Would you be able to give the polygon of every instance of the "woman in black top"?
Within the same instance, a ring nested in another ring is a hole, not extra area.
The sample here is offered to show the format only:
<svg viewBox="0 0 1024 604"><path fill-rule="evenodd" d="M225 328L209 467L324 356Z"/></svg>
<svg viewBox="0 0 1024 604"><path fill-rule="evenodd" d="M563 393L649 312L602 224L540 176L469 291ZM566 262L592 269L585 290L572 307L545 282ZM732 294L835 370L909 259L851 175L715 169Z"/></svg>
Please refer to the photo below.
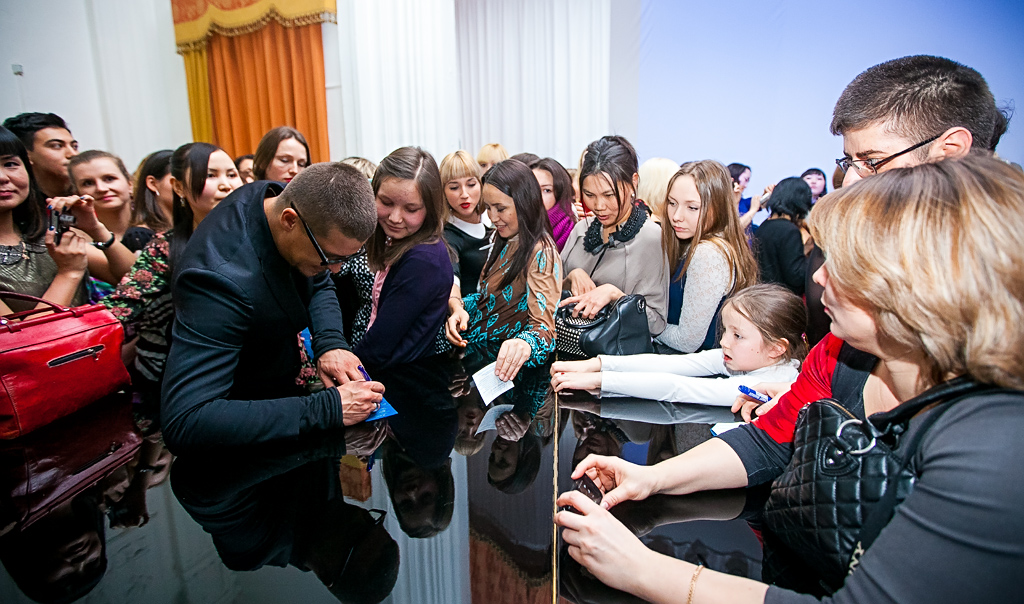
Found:
<svg viewBox="0 0 1024 604"><path fill-rule="evenodd" d="M481 191L479 168L475 160L463 149L445 156L439 168L445 196L447 217L443 237L453 253L453 263L455 270L455 288L451 294L461 298L477 292L478 284L488 253L490 231L482 221L483 207L480 203Z"/></svg>
<svg viewBox="0 0 1024 604"><path fill-rule="evenodd" d="M798 295L803 295L807 268L802 231L803 220L811 209L811 189L805 181L791 176L779 182L772 192L767 205L773 213L754 233L753 248L763 282L783 285Z"/></svg>

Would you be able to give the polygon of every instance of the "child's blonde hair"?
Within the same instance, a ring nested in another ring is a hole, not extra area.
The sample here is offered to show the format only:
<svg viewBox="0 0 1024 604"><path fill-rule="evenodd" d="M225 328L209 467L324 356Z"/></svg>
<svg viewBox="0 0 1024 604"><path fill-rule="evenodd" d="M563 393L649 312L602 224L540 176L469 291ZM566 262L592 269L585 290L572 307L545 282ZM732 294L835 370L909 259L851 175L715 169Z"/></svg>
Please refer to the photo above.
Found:
<svg viewBox="0 0 1024 604"><path fill-rule="evenodd" d="M807 321L805 308L801 298L782 286L771 284L758 284L743 289L728 298L722 308L730 307L756 327L768 345L783 344L786 349L779 361L786 362L794 359L802 362L808 352L808 346L805 334Z"/></svg>

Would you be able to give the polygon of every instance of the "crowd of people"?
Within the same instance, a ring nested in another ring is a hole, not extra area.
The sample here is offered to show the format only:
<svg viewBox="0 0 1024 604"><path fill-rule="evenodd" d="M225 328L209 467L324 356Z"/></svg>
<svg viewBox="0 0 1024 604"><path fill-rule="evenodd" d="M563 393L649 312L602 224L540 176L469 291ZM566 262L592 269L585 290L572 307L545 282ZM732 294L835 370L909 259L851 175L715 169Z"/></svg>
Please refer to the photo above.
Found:
<svg viewBox="0 0 1024 604"><path fill-rule="evenodd" d="M873 66L850 83L835 107L831 130L844 141L834 174L813 167L745 198L751 167L701 158L679 164L659 157L640 165L634 146L622 136L604 136L586 146L576 167L526 152L511 156L500 144L485 145L475 156L457 149L440 161L419 147L400 147L376 164L364 157L314 165L303 134L285 125L268 131L252 154L233 158L213 144L198 142L148 155L133 176L117 156L100 150L80 152L67 124L55 114L22 113L0 127L0 289L29 294L66 306L102 303L126 326L125 358L135 384L158 394L166 443L173 453L282 440L361 422L381 404L384 386L369 377L390 367L487 343L498 346L495 374L502 381L555 360L557 309L588 320L626 296L643 295L653 354L553 362L552 388L730 407L750 422L679 456L645 469L616 457L588 456L572 474L591 477L605 495L600 507L575 490L558 499L578 511L557 514L570 555L604 582L652 601L674 601L689 587L687 602L799 602L810 596L698 568L648 550L607 511L624 500L766 483L780 476L793 458L799 413L808 403L839 394L834 379L853 358L869 359L844 405L860 424L961 381L975 385L953 410L926 424L916 415L908 431L930 430L913 460L914 488L840 587L816 595L849 602L989 600L1011 588L1012 568L1024 559L1024 528L1012 513L1024 483L1012 462L1024 428L1021 251L1024 173L993 155L1008 122L979 73L947 59L916 55ZM305 357L323 388L313 391L301 377ZM0 299L0 315L27 309L32 303ZM771 398L767 404L736 393L740 384ZM75 217L70 231L54 227L61 214ZM969 589L954 579L965 572L976 579Z"/></svg>

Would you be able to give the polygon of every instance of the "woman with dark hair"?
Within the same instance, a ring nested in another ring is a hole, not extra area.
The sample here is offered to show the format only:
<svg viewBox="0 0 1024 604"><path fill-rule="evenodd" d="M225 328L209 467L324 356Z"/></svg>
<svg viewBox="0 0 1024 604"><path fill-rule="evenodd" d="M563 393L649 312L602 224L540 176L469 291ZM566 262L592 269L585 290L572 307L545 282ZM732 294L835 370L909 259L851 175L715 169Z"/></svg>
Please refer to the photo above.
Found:
<svg viewBox="0 0 1024 604"><path fill-rule="evenodd" d="M88 270L85 240L72 231L65 232L57 244L52 230L48 230L44 207L46 203L36 184L26 149L18 138L6 128L0 127L0 291L8 291L40 297L63 306L77 306L87 302L87 292L84 285ZM0 315L31 309L36 306L30 302L0 299Z"/></svg>
<svg viewBox="0 0 1024 604"><path fill-rule="evenodd" d="M755 214L761 209L759 203L753 203L751 197L743 197L743 194L749 183L751 176L751 168L746 165L738 163L732 163L727 166L733 185L733 197L738 213L741 229L749 231L750 227L753 222Z"/></svg>
<svg viewBox="0 0 1024 604"><path fill-rule="evenodd" d="M449 299L450 316L445 326L445 335L452 344L463 348L470 342L504 340L497 355L495 373L502 380L513 379L524 365L533 367L544 363L554 348L554 312L559 296L562 277L561 262L552 239L537 180L529 168L520 161L509 159L494 165L485 177L482 196L495 230L493 241L480 281L480 292L461 299ZM469 330L465 337L460 334Z"/></svg>
<svg viewBox="0 0 1024 604"><path fill-rule="evenodd" d="M209 143L188 143L174 151L169 162L173 192L173 227L153 238L114 292L101 301L124 326L129 337L138 334L135 360L129 365L135 387L159 388L170 343L170 330L173 323L171 280L174 262L183 251L195 228L218 203L243 184L231 159L224 151Z"/></svg>
<svg viewBox="0 0 1024 604"><path fill-rule="evenodd" d="M753 248L763 282L783 285L797 295L804 294L807 263L802 236L803 222L810 210L813 191L802 178L790 177L778 182L767 204L773 215L754 232Z"/></svg>
<svg viewBox="0 0 1024 604"><path fill-rule="evenodd" d="M545 158L533 162L530 166L536 177L541 188L542 197L557 248L561 252L577 220L573 207L575 195L570 176L563 166L552 158Z"/></svg>
<svg viewBox="0 0 1024 604"><path fill-rule="evenodd" d="M811 190L811 205L814 205L818 199L828 193L827 186L827 178L824 172L817 168L810 168L802 173L801 177L809 186Z"/></svg>
<svg viewBox="0 0 1024 604"><path fill-rule="evenodd" d="M378 225L366 244L368 268L374 273L368 329L352 351L365 362L380 367L412 361L433 354L435 341L445 321L447 305L454 281L454 274L447 247L442 237L446 203L436 162L429 153L417 147L403 147L394 151L380 162L371 184L377 208Z"/></svg>
<svg viewBox="0 0 1024 604"><path fill-rule="evenodd" d="M170 162L173 151L169 150L161 150L152 153L141 162L135 174L133 190L133 207L130 227L125 236L135 228L141 228L156 232L167 231L172 225L173 203L173 189L171 183Z"/></svg>
<svg viewBox="0 0 1024 604"><path fill-rule="evenodd" d="M287 183L311 163L311 154L305 138L298 130L287 126L282 126L269 130L260 140L253 158L252 174L255 180L269 180Z"/></svg>
<svg viewBox="0 0 1024 604"><path fill-rule="evenodd" d="M665 329L668 302L667 287L669 279L668 270L661 248L661 227L650 218L648 206L634 195L639 181L637 155L631 144L622 136L606 136L588 145L579 173L582 200L595 214L578 222L570 234L562 251L562 258L566 273L565 288L571 290L572 296L563 301L563 305L575 303L574 314L592 319L602 308L628 294L642 294L646 299L648 324L651 336L659 334Z"/></svg>
<svg viewBox="0 0 1024 604"><path fill-rule="evenodd" d="M253 174L254 154L245 154L234 159L234 162L239 172L239 175L245 185L246 184L256 181Z"/></svg>

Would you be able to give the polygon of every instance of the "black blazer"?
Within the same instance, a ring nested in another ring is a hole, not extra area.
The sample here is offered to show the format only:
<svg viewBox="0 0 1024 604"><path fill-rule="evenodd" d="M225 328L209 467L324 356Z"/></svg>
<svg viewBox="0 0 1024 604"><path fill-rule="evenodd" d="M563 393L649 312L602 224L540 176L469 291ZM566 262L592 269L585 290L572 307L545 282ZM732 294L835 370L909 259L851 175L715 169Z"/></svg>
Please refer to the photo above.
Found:
<svg viewBox="0 0 1024 604"><path fill-rule="evenodd" d="M241 187L218 205L199 225L176 264L172 288L175 312L172 341L163 382L161 412L165 442L173 452L223 445L246 444L292 438L311 430L343 426L340 396L333 387L307 397L295 383L300 366L297 334L310 325L315 355L334 349L349 349L342 332L342 318L333 284L327 272L309 279L290 266L276 249L262 205L265 197L281 194L282 184L263 181Z"/></svg>

